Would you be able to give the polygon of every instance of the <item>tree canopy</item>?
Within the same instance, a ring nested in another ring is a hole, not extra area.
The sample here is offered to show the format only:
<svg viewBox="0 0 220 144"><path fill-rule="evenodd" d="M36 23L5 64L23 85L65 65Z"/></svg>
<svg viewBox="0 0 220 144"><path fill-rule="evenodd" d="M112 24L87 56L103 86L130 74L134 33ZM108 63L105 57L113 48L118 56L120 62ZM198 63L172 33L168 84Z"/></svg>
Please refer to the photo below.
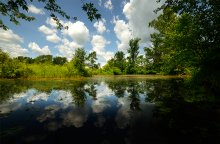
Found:
<svg viewBox="0 0 220 144"><path fill-rule="evenodd" d="M33 2L33 0L7 0L5 1L1 1L0 4L0 14L3 16L9 17L10 21L13 23L17 25L20 24L20 19L22 19L28 21L32 21L36 18L28 14L25 14L29 12L28 4ZM44 9L50 12L50 17L51 15L52 19L56 21L57 27L58 29L62 29L64 26L61 23L58 17L58 15L59 15L64 18L69 20L74 19L72 20L77 20L77 17L75 16L73 17L69 15L57 4L56 0L37 0L37 2L41 3L44 5ZM84 3L84 0L81 0L82 4L82 10L86 12L87 15L89 20L92 21L96 19L98 19L97 20L101 18L101 15L97 9L98 8L95 8L93 3ZM6 26L5 24L1 18L0 20L0 28L7 30L8 28L7 24ZM64 27L66 28L68 28L69 27Z"/></svg>

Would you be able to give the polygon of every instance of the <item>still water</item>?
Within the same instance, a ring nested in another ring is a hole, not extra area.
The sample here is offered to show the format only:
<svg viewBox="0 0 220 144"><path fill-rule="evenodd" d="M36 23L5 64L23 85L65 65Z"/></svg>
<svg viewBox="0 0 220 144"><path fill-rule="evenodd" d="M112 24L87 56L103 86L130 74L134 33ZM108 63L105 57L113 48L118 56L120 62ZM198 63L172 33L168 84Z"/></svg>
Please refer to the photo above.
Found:
<svg viewBox="0 0 220 144"><path fill-rule="evenodd" d="M178 143L220 143L220 109L214 109L213 103L205 102L206 97L201 92L193 91L189 87L185 85L185 80L180 78L156 79L128 77L97 77L80 80L73 80L69 81L65 80L38 81L18 80L0 80L0 143L5 144L42 143L54 144L55 143L72 143L81 144L85 143L106 144L128 144L159 143L163 144Z"/></svg>

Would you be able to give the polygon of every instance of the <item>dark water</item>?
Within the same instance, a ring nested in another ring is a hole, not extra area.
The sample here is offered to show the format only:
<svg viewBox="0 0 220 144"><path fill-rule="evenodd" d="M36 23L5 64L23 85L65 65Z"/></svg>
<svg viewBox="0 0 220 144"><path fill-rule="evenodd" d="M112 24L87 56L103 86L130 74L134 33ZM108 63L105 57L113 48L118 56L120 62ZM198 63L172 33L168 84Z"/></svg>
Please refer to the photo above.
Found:
<svg viewBox="0 0 220 144"><path fill-rule="evenodd" d="M50 144L59 143L72 143L81 144L85 143L106 144L128 144L159 143L163 144L178 143L201 143L220 144L220 109L214 97L206 94L201 90L194 90L186 84L185 79L156 79L152 80L144 78L124 78L116 77L114 78L92 78L84 80L60 81L56 80L50 81L37 81L5 80L0 80L0 143L3 144L7 143L12 144L34 143L39 144L46 143Z"/></svg>

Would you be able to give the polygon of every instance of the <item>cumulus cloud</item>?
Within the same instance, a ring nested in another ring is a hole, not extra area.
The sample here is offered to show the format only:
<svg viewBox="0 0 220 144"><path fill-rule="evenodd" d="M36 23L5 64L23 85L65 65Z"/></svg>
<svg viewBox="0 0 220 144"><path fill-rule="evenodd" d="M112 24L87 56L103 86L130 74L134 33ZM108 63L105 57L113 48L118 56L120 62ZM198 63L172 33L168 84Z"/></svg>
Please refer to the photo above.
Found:
<svg viewBox="0 0 220 144"><path fill-rule="evenodd" d="M59 43L57 42L61 41L60 37L59 37L55 34L50 35L46 36L46 39L51 42L55 43Z"/></svg>
<svg viewBox="0 0 220 144"><path fill-rule="evenodd" d="M124 20L120 20L118 17L114 17L113 22L115 24L114 31L119 41L117 41L117 46L119 51L124 51L124 52L128 49L129 45L129 41L132 37L131 31L130 31L128 23L127 24Z"/></svg>
<svg viewBox="0 0 220 144"><path fill-rule="evenodd" d="M29 5L28 7L28 11L35 14L41 14L41 15L45 14L43 10L34 6L35 5Z"/></svg>
<svg viewBox="0 0 220 144"><path fill-rule="evenodd" d="M105 64L108 60L112 58L114 54L113 52L107 51L105 50L105 46L108 44L110 44L110 41L107 41L103 36L99 35L94 35L92 38L91 45L92 43L93 51L96 51L98 58L98 60L101 64L101 66Z"/></svg>
<svg viewBox="0 0 220 144"><path fill-rule="evenodd" d="M48 47L49 46L45 46L42 48L39 47L38 44L34 43L36 42L32 42L28 44L28 47L34 52L40 55L50 55L51 53Z"/></svg>
<svg viewBox="0 0 220 144"><path fill-rule="evenodd" d="M100 33L101 34L106 31L106 27L105 26L106 21L107 20L103 19L100 21L95 22L93 26L95 27L99 34Z"/></svg>
<svg viewBox="0 0 220 144"><path fill-rule="evenodd" d="M59 48L58 49L61 55L67 57L68 60L71 60L76 49L79 48L83 47L83 45L79 45L79 44L73 41L69 41L69 40L65 38L61 40L63 42L55 47Z"/></svg>
<svg viewBox="0 0 220 144"><path fill-rule="evenodd" d="M46 23L52 27L54 28L57 27L56 21L52 18L50 17L51 18L47 18ZM59 20L62 25L64 25L64 22L61 20Z"/></svg>
<svg viewBox="0 0 220 144"><path fill-rule="evenodd" d="M74 23L70 22L65 23L65 26L68 26L68 29L64 29L63 31L63 35L68 35L70 37L74 40L75 40L76 43L80 45L84 45L89 39L89 31L88 29L83 22L79 21L78 21Z"/></svg>
<svg viewBox="0 0 220 144"><path fill-rule="evenodd" d="M4 51L10 54L11 57L24 56L26 56L28 54L28 50L22 47L21 45L23 42L23 38L16 34L11 30L7 30L7 31L0 29L0 48Z"/></svg>
<svg viewBox="0 0 220 144"><path fill-rule="evenodd" d="M157 13L156 15L153 11L158 8L161 4L162 3L157 3L156 1L150 0L130 0L130 2L129 2L124 5L123 12L128 21L128 24L132 31L133 36L136 37L141 38L141 42L149 42L150 38L150 34L155 31L153 29L148 27L148 23L154 19L159 15Z"/></svg>
<svg viewBox="0 0 220 144"><path fill-rule="evenodd" d="M114 9L113 8L113 5L111 1L112 0L108 0L104 3L104 7L110 10Z"/></svg>
<svg viewBox="0 0 220 144"><path fill-rule="evenodd" d="M98 53L102 51L104 51L105 46L108 44L110 44L110 42L106 40L103 36L99 35L94 35L91 42L93 47L93 51L94 50Z"/></svg>
<svg viewBox="0 0 220 144"><path fill-rule="evenodd" d="M61 39L58 35L57 37L57 33L56 35L57 31L56 29L52 29L44 25L43 25L39 27L38 30L46 35L46 40L47 40L53 43L57 43L61 41Z"/></svg>
<svg viewBox="0 0 220 144"><path fill-rule="evenodd" d="M51 29L44 25L43 25L39 27L38 30L43 33L47 35L52 35L56 33L57 31L55 29Z"/></svg>
<svg viewBox="0 0 220 144"><path fill-rule="evenodd" d="M150 41L150 34L154 32L154 29L148 27L148 23L154 19L159 15L152 12L162 4L155 1L149 0L131 0L128 2L123 1L122 5L124 5L123 9L123 13L127 19L127 23L125 20L121 20L117 17L113 17L113 23L115 24L114 29L115 34L118 39L117 44L118 50L125 51L129 48L128 44L130 39L133 38L141 38L141 43L149 43Z"/></svg>

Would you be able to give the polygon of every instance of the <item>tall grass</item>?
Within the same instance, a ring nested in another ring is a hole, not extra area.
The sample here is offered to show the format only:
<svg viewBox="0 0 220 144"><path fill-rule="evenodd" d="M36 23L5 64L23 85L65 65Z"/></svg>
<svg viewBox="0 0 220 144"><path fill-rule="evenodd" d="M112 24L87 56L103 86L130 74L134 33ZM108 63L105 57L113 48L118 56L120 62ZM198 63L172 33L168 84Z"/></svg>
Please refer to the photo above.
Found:
<svg viewBox="0 0 220 144"><path fill-rule="evenodd" d="M31 64L27 66L29 67L28 68L32 71L28 76L28 78L63 78L74 77L74 73L73 75L70 70L69 70L67 65L61 65L63 66L59 65L45 64Z"/></svg>

